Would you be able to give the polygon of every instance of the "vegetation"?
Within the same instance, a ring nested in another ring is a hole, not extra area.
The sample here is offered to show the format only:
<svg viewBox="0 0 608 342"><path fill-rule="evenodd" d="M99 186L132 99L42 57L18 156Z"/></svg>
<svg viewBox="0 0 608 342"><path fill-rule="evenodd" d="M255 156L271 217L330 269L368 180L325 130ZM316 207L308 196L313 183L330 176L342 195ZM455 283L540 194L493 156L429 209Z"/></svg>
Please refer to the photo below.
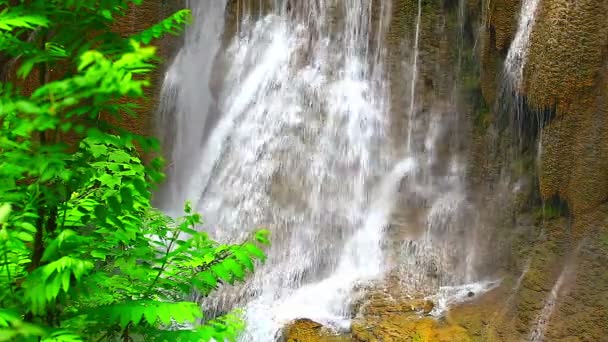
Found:
<svg viewBox="0 0 608 342"><path fill-rule="evenodd" d="M188 11L180 11L147 30L126 38L110 30L115 19L125 15L128 6L140 5L142 0L30 0L12 1L0 1L0 53L16 62L18 82L35 79L38 87L28 94L10 82L0 84L0 341L44 341L119 340L198 341L235 339L241 326L236 313L206 321L194 297L207 294L223 283L242 281L248 272L253 271L255 260L265 259L260 246L268 243L267 231L259 231L249 240L237 245L222 245L195 229L201 222L201 217L186 204L184 217L174 221L151 206L151 190L163 179L161 159L157 158L148 163L143 163L138 151L150 153L158 150L157 140L134 134L100 118L102 113L115 120L134 113L133 99L144 97L143 89L149 85L148 76L157 60L154 47L144 45L167 33L177 33L189 19Z"/></svg>

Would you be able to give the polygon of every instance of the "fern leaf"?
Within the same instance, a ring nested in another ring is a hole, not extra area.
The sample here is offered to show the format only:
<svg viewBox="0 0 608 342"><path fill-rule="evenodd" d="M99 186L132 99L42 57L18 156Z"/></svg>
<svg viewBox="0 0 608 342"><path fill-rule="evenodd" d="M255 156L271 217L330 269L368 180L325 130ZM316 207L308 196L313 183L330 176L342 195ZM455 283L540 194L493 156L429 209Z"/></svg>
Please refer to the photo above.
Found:
<svg viewBox="0 0 608 342"><path fill-rule="evenodd" d="M201 309L196 303L188 302L164 302L148 300L142 300L140 301L130 301L97 308L89 313L90 318L100 321L109 322L107 321L118 323L122 328L126 327L130 322L137 326L144 319L149 325L155 325L158 321L165 325L169 325L173 320L178 323L193 322L203 316Z"/></svg>
<svg viewBox="0 0 608 342"><path fill-rule="evenodd" d="M80 342L84 340L78 335L71 331L62 329L59 329L52 332L40 341L43 342Z"/></svg>
<svg viewBox="0 0 608 342"><path fill-rule="evenodd" d="M181 33L182 27L186 24L190 23L192 19L190 10L185 9L176 12L157 24L133 36L132 39L148 45L153 40L161 37L167 33L175 35Z"/></svg>
<svg viewBox="0 0 608 342"><path fill-rule="evenodd" d="M265 255L263 251L254 244L251 243L247 243L243 245L243 247L250 255L260 259L263 260L264 260L266 256Z"/></svg>
<svg viewBox="0 0 608 342"><path fill-rule="evenodd" d="M44 27L48 27L49 22L48 18L38 14L29 14L24 12L21 8L18 7L9 11L9 9L4 9L0 14L0 30L11 31L16 28L22 28L33 29L40 26Z"/></svg>

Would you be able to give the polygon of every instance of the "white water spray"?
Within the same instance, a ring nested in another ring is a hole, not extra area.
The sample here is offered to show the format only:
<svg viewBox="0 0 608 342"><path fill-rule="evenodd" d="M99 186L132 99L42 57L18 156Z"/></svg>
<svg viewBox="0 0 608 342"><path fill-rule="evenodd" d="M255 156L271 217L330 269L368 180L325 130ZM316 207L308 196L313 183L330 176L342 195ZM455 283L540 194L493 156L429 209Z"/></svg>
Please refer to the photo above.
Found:
<svg viewBox="0 0 608 342"><path fill-rule="evenodd" d="M173 144L173 156L190 153L191 158L197 162L186 177L174 177L172 181L184 199L189 199L203 215L206 224L203 228L220 241L239 242L258 227L267 227L273 234L267 261L244 286L222 288L204 301L206 311L222 313L236 306L244 306L247 324L244 340L267 341L290 319L308 317L336 326L346 324L349 295L355 283L382 276L383 254L379 246L386 223L390 216L399 181L413 166L413 160L396 163L387 134L390 121L388 107L387 78L384 74L382 44L369 41L373 29L382 43L388 20L383 17L371 27L371 4L368 0L322 1L306 2L276 1L274 7L263 13L239 10L238 34L226 43L226 48L216 58L215 65L225 65L224 78L216 81L181 59L180 68L191 68L191 77L201 76L198 87L190 84L174 87L179 102L199 101L193 98L211 82L217 99L211 98L216 108L215 121L203 127L184 116L175 117L177 128L170 136L191 135L197 127L206 132L188 139L205 141L192 149L184 150L184 144ZM182 204L172 196L162 197L167 207ZM184 50L196 50L188 45L196 42L187 40ZM183 74L164 86L181 82ZM202 46L197 52L203 56L206 52ZM390 11L381 9L382 17ZM196 20L206 20L201 13ZM398 165L390 172L391 164Z"/></svg>
<svg viewBox="0 0 608 342"><path fill-rule="evenodd" d="M405 274L425 274L415 285L431 289L423 294L438 294L439 308L463 299L463 293L485 291L492 282L482 282L475 277L472 233L466 231L473 216L463 188L464 163L458 155L440 156L437 148L456 126L441 113L432 113L415 126L422 2L418 1L411 81L406 160L392 147L390 134L389 82L385 70L385 36L390 12L390 1L350 0L289 1L275 0L274 7L253 13L239 6L235 23L224 23L225 7L233 2L209 0L192 3L196 18L184 46L167 75L161 113L163 136L172 142L170 181L160 200L168 213L177 214L185 199L191 200L206 222L203 228L221 242L239 242L260 226L270 229L273 235L268 259L242 287L223 287L204 300L204 309L212 316L242 305L247 323L244 341L259 342L273 340L282 326L295 318L309 318L341 330L349 325L352 290L358 284L382 279L386 270L382 242L399 196L410 196L428 211L423 236L411 242L413 249L404 248ZM224 37L224 27L237 26L235 37ZM372 12L379 8L379 20L372 20ZM428 275L436 268L438 280Z"/></svg>
<svg viewBox="0 0 608 342"><path fill-rule="evenodd" d="M365 283L379 278L385 271L384 258L381 246L383 231L389 222L394 206L396 194L400 180L412 171L415 166L413 159L405 159L396 165L380 184L368 209L363 227L354 234L347 242L336 269L330 276L318 282L308 284L278 299L270 298L263 296L247 305L247 327L252 326L246 331L245 341L263 341L268 335L272 336L286 324L295 319L305 317L338 330L348 329L350 322L348 311L348 306L352 293L353 286L358 283Z"/></svg>

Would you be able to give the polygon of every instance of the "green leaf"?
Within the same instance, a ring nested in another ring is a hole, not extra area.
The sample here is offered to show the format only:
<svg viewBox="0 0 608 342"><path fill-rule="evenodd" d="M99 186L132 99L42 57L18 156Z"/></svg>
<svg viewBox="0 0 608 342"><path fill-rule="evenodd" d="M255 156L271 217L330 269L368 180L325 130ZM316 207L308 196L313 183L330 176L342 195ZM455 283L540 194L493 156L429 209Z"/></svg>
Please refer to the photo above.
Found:
<svg viewBox="0 0 608 342"><path fill-rule="evenodd" d="M230 258L229 258L224 261L224 265L238 280L242 281L244 278L245 273L241 265L240 265L234 260Z"/></svg>
<svg viewBox="0 0 608 342"><path fill-rule="evenodd" d="M133 197L131 193L131 189L127 187L123 187L120 189L120 193L123 206L130 209L133 208Z"/></svg>
<svg viewBox="0 0 608 342"><path fill-rule="evenodd" d="M98 158L101 156L106 154L108 150L107 147L107 146L100 144L91 144L89 148L94 158Z"/></svg>
<svg viewBox="0 0 608 342"><path fill-rule="evenodd" d="M16 28L22 28L33 29L37 27L47 27L49 23L48 19L42 15L30 14L20 11L21 8L17 7L16 10L10 11L6 9L0 13L0 30L11 31Z"/></svg>
<svg viewBox="0 0 608 342"><path fill-rule="evenodd" d="M115 213L121 213L122 211L122 209L119 201L117 197L115 196L109 196L107 199L107 201L109 205L111 210Z"/></svg>
<svg viewBox="0 0 608 342"><path fill-rule="evenodd" d="M75 333L68 330L62 329L57 329L41 340L43 342L80 342L84 340L80 337L80 336Z"/></svg>
<svg viewBox="0 0 608 342"><path fill-rule="evenodd" d="M115 188L121 185L121 179L120 177L110 173L106 173L102 175L98 178L98 179L102 185L111 188Z"/></svg>
<svg viewBox="0 0 608 342"><path fill-rule="evenodd" d="M240 250L240 248L234 251L234 255L238 260L244 266L251 271L255 270L254 269L254 265L251 259L247 253Z"/></svg>
<svg viewBox="0 0 608 342"><path fill-rule="evenodd" d="M211 272L207 271L203 271L199 273L199 277L202 281L203 283L207 285L211 288L215 288L217 285L217 277Z"/></svg>
<svg viewBox="0 0 608 342"><path fill-rule="evenodd" d="M255 245L251 243L245 243L243 246L244 249L251 255L263 260L265 259L265 255L263 251Z"/></svg>
<svg viewBox="0 0 608 342"><path fill-rule="evenodd" d="M270 238L269 240L270 234L271 233L267 230L263 229L256 232L255 233L255 240L260 243L264 245L269 245L270 243Z"/></svg>
<svg viewBox="0 0 608 342"><path fill-rule="evenodd" d="M95 216L100 220L102 220L102 221L106 219L108 215L108 212L105 206L100 204L95 207L94 212Z"/></svg>
<svg viewBox="0 0 608 342"><path fill-rule="evenodd" d="M17 238L21 240L22 241L26 242L30 242L34 240L34 238L32 234L25 232L20 232L18 233L17 234Z"/></svg>
<svg viewBox="0 0 608 342"><path fill-rule="evenodd" d="M216 276L220 279L228 283L232 284L233 280L231 275L229 271L226 269L224 265L220 263L221 264L215 264L211 266L211 269Z"/></svg>
<svg viewBox="0 0 608 342"><path fill-rule="evenodd" d="M115 162L120 163L125 163L131 160L131 155L124 151L120 150L115 150L111 152L110 153L108 159Z"/></svg>
<svg viewBox="0 0 608 342"><path fill-rule="evenodd" d="M2 224L6 223L10 214L12 209L10 204L4 204L0 206L0 224Z"/></svg>

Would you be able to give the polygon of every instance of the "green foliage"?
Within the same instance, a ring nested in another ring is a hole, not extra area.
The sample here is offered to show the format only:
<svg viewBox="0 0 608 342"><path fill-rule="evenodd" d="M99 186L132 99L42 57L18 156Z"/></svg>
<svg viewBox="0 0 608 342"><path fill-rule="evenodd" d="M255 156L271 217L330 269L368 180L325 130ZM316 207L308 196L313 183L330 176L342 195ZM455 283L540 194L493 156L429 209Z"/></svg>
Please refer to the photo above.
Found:
<svg viewBox="0 0 608 342"><path fill-rule="evenodd" d="M602 234L601 232L599 239L601 248L608 251L608 232L603 232Z"/></svg>
<svg viewBox="0 0 608 342"><path fill-rule="evenodd" d="M24 79L36 69L40 85L29 95L11 83L0 84L0 341L26 340L39 341L128 340L135 336L155 341L235 340L242 326L237 313L207 321L198 304L191 301L193 292L205 295L223 285L242 281L254 268L255 261L266 258L261 248L269 243L267 231L260 231L239 245L218 244L198 229L202 218L186 204L184 217L173 220L151 206L151 190L163 179L161 158L147 163L142 162L138 151L159 151L156 139L136 135L101 119L101 113L118 118L133 114L134 105L125 99L141 98L157 59L154 47L142 46L166 33L177 33L189 19L188 11L181 11L133 37L124 38L109 30L115 18L123 16L130 2L137 5L142 1L99 0L22 0L0 12L0 52L14 57L19 66L18 75ZM72 136L77 144L68 145L62 142L61 136ZM63 74L50 80L49 69L62 70Z"/></svg>
<svg viewBox="0 0 608 342"><path fill-rule="evenodd" d="M546 220L552 220L558 218L562 215L562 210L558 205L549 201L544 203L537 208L534 213L536 221L541 223Z"/></svg>

